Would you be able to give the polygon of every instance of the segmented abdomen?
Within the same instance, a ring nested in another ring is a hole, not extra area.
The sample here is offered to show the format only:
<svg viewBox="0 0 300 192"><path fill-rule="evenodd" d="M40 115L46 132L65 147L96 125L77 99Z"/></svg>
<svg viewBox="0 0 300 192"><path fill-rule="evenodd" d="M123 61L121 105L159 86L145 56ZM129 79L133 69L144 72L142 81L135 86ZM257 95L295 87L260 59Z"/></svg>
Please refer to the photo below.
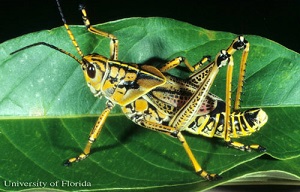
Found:
<svg viewBox="0 0 300 192"><path fill-rule="evenodd" d="M267 120L267 115L262 109L256 108L255 109L251 109L241 112L235 112L231 113L229 121L230 121L229 134L230 138L237 138L241 136L247 136L257 131L264 125ZM220 113L213 113L201 116L196 116L185 130L193 134L202 135L208 137L214 137L225 138L225 132L224 125L225 111Z"/></svg>

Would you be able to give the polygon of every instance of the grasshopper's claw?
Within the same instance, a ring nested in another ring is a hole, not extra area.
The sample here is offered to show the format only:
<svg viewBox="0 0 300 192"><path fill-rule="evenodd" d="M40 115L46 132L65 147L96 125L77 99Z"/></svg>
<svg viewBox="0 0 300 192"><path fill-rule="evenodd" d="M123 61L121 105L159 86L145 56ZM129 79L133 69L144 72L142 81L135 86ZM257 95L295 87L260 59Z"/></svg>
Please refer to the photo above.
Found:
<svg viewBox="0 0 300 192"><path fill-rule="evenodd" d="M216 174L207 174L208 175L204 178L207 180L210 181L216 181L222 179L222 177L220 175Z"/></svg>
<svg viewBox="0 0 300 192"><path fill-rule="evenodd" d="M71 166L72 164L73 163L68 160L67 160L65 161L64 161L63 165L67 167Z"/></svg>
<svg viewBox="0 0 300 192"><path fill-rule="evenodd" d="M65 166L71 166L72 164L72 163L80 161L84 159L89 155L83 153L81 154L77 157L71 158L67 160L62 164Z"/></svg>
<svg viewBox="0 0 300 192"><path fill-rule="evenodd" d="M210 174L203 170L202 170L198 172L197 171L198 175L199 175L205 179L209 181L215 181L221 179L222 177L217 174Z"/></svg>

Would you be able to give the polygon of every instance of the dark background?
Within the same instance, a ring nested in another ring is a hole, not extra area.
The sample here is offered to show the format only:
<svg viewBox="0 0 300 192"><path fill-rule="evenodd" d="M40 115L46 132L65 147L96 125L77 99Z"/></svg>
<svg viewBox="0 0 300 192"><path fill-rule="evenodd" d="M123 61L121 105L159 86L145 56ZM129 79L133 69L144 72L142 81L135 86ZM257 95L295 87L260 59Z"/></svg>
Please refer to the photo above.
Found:
<svg viewBox="0 0 300 192"><path fill-rule="evenodd" d="M61 4L66 18L69 24L82 24L81 14L78 10L78 5L82 2L86 4L89 17L92 23L95 24L130 17L143 17L156 16L172 18L178 20L187 22L197 26L212 30L232 32L238 34L253 34L265 37L275 41L295 51L300 52L299 28L300 20L300 1L294 0L275 0L271 1L263 0L243 0L237 1L223 0L208 0L204 1L200 0L160 0L120 1L116 0L107 1L99 0L87 1L81 0L65 1L61 0ZM62 26L62 23L57 9L55 0L31 0L27 1L5 0L1 0L1 29L0 42L28 33L52 28Z"/></svg>

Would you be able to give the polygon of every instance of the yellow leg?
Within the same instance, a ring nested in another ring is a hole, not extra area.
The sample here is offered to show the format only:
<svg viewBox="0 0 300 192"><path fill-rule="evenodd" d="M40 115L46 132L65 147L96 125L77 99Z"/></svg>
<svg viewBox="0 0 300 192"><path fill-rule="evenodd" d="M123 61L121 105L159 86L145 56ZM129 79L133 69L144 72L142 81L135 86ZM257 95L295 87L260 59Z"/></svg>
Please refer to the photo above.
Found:
<svg viewBox="0 0 300 192"><path fill-rule="evenodd" d="M91 25L89 19L88 19L86 11L84 7L82 6L80 6L80 10L82 11L83 17L82 16L84 24L87 27L88 31L89 31L97 35L99 35L105 37L110 38L110 59L114 60L118 60L118 39L113 35L106 32L101 31L96 29L92 26Z"/></svg>
<svg viewBox="0 0 300 192"><path fill-rule="evenodd" d="M189 70L189 71L193 72L197 70L205 63L210 61L210 56L204 56L200 61L193 66L191 65L190 64L186 58L182 57L177 57L174 59L168 62L162 67L160 69L161 72L165 72L176 67L181 63L184 63Z"/></svg>
<svg viewBox="0 0 300 192"><path fill-rule="evenodd" d="M230 61L228 65L227 71L226 88L226 98L225 102L226 104L224 122L224 127L225 135L224 139L228 146L233 147L240 150L245 151L251 151L251 149L254 149L259 151L260 152L265 152L266 150L265 148L257 144L245 145L245 144L234 141L233 142L229 136L230 132L229 127L231 126L230 124L229 117L231 113L231 85L233 66L233 59L231 55L230 57Z"/></svg>
<svg viewBox="0 0 300 192"><path fill-rule="evenodd" d="M215 78L219 71L219 68L224 66L227 65L230 56L225 50L221 50L217 56L216 57L214 62L213 62L205 68L204 73L203 74L203 70L197 72L190 77L189 81L193 82L193 84L197 85L200 81L201 83L199 86L193 94L189 99L172 118L169 123L170 126L174 127L178 130L184 130L186 127L191 121L191 120L201 107L215 79ZM199 79L202 78L198 83L196 79ZM198 77L198 74L202 74L200 75L204 77Z"/></svg>
<svg viewBox="0 0 300 192"><path fill-rule="evenodd" d="M204 170L202 168L197 161L190 148L185 139L181 133L180 131L177 136L180 141L182 144L188 156L191 161L196 173L198 174L205 179L210 181L220 179L221 177L217 174L210 174L208 173Z"/></svg>
<svg viewBox="0 0 300 192"><path fill-rule="evenodd" d="M242 92L244 82L246 69L246 64L250 46L250 43L242 36L240 36L233 40L232 44L228 47L227 52L231 55L233 55L236 50L244 49L243 50L243 52L240 64L239 76L237 89L234 107L235 112L236 111L240 109L241 94Z"/></svg>
<svg viewBox="0 0 300 192"><path fill-rule="evenodd" d="M205 171L200 165L197 161L194 155L184 137L181 133L181 132L172 127L163 125L157 123L141 120L143 121L141 121L137 123L143 126L143 127L167 134L169 136L176 137L182 144L189 158L190 159L196 173L202 177L207 180L216 180L222 178L217 174L210 174Z"/></svg>
<svg viewBox="0 0 300 192"><path fill-rule="evenodd" d="M82 160L86 158L90 153L91 147L93 143L97 138L98 137L109 114L114 105L114 104L109 101L108 101L105 109L99 117L96 123L96 124L90 133L88 142L87 143L83 151L79 156L72 158L68 159L64 164L65 166L69 166L70 165L74 162L77 162Z"/></svg>
<svg viewBox="0 0 300 192"><path fill-rule="evenodd" d="M233 57L231 55L229 58L228 68L227 66L226 87L226 91L225 108L224 126L225 132L225 138L224 138L226 142L229 141L230 141L229 134L230 121L229 117L231 113L231 93L232 79L233 65L234 65L233 61Z"/></svg>
<svg viewBox="0 0 300 192"><path fill-rule="evenodd" d="M225 106L226 104L225 113L225 119L224 117L225 125L224 123L225 129L225 137L224 139L228 145L229 146L244 151L251 151L251 149L254 149L263 152L267 150L263 147L257 144L245 145L245 144L234 141L233 142L229 136L229 128L230 126L229 117L231 113L231 93L232 79L233 65L234 67L233 59L232 55L236 52L235 51L243 49L242 57L241 59L240 66L238 83L235 101L233 110L235 111L239 110L240 106L241 96L242 91L244 82L246 66L246 63L249 51L250 44L249 43L243 36L238 36L227 49L228 54L231 55L230 58L228 65L227 71L226 86L226 95Z"/></svg>
<svg viewBox="0 0 300 192"><path fill-rule="evenodd" d="M235 112L236 111L240 109L241 96L244 83L246 68L246 63L248 55L249 49L250 44L249 43L245 44L247 45L245 49L243 51L242 58L240 64L240 69L238 83L236 95L234 107Z"/></svg>
<svg viewBox="0 0 300 192"><path fill-rule="evenodd" d="M228 140L230 141L226 142L229 147L232 147L239 150L244 151L251 151L251 149L257 150L257 151L261 152L265 152L266 150L267 149L262 146L258 144L245 145L245 144L234 141Z"/></svg>
<svg viewBox="0 0 300 192"><path fill-rule="evenodd" d="M206 76L201 86L199 86L195 92L189 99L171 119L169 124L173 127L175 127L179 130L181 130L185 129L188 124L201 107L206 97L209 92L209 90L216 76L219 71L219 67L216 63L211 69L210 73Z"/></svg>

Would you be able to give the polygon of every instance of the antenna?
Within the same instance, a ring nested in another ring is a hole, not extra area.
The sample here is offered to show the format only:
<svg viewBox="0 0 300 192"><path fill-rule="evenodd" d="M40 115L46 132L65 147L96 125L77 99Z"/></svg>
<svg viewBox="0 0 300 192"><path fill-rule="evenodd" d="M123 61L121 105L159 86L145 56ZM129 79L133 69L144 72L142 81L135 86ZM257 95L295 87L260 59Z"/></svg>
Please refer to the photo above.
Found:
<svg viewBox="0 0 300 192"><path fill-rule="evenodd" d="M74 55L66 51L51 44L44 42L38 42L26 46L10 53L10 55L12 55L16 53L24 50L29 48L41 45L43 45L60 52L66 55L67 55L77 61L80 65L84 65L83 61L79 59ZM73 34L69 28L69 27L66 23L66 21L62 12L62 10L60 4L58 0L56 0L58 6L59 12L61 16L62 20L67 31L71 40L77 51L81 57L85 57L84 56L77 43L75 39Z"/></svg>
<svg viewBox="0 0 300 192"><path fill-rule="evenodd" d="M56 0L59 12L61 16L61 18L67 31L70 38L77 51L81 57L85 57L84 56L77 43L74 36L69 27L64 16L60 5L59 0Z"/></svg>
<svg viewBox="0 0 300 192"><path fill-rule="evenodd" d="M80 64L83 65L84 63L75 56L72 54L66 51L55 46L45 42L39 42L37 43L31 44L19 49L15 51L10 53L10 55L12 55L16 53L32 47L40 45L43 45L58 51L64 54L69 56L75 60Z"/></svg>

